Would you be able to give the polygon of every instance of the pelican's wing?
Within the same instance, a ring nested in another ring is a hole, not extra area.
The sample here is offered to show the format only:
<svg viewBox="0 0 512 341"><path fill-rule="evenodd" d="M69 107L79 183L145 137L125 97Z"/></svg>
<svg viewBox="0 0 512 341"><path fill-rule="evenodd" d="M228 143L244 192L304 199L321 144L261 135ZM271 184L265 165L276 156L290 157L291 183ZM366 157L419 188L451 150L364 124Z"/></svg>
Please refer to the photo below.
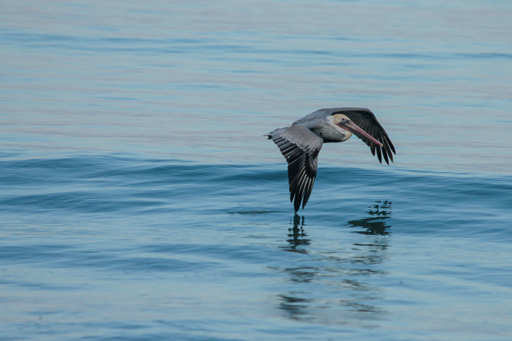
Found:
<svg viewBox="0 0 512 341"><path fill-rule="evenodd" d="M358 126L383 144L383 146L378 146L374 143L370 141L365 137L355 133L355 135L368 145L371 149L372 155L375 155L376 151L379 162L382 162L382 156L388 165L390 160L393 161L393 153L396 154L395 149L388 135L375 116L370 110L356 108L345 111L341 111L340 113L344 114Z"/></svg>
<svg viewBox="0 0 512 341"><path fill-rule="evenodd" d="M273 140L279 148L288 163L288 172L290 196L290 201L294 202L295 211L298 211L302 203L302 209L306 205L311 194L317 171L318 161L318 155L323 144L323 139L318 136L302 125L293 125L290 127L276 130L268 134L268 138Z"/></svg>

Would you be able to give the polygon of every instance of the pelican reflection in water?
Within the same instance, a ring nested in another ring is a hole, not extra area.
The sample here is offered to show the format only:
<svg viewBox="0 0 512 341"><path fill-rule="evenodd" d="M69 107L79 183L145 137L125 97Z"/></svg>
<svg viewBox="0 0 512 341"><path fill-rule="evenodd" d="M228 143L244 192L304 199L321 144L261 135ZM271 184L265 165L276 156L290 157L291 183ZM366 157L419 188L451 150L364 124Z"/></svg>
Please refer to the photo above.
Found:
<svg viewBox="0 0 512 341"><path fill-rule="evenodd" d="M318 155L324 143L343 142L347 140L354 134L370 147L372 154L377 156L380 163L383 158L388 165L393 159L393 154L397 153L388 135L375 116L369 109L359 108L332 108L318 110L296 121L289 127L277 129L265 135L277 145L288 163L288 173L290 197L290 201L294 203L295 213L299 210L301 203L303 210L311 194L317 172L318 160Z"/></svg>
<svg viewBox="0 0 512 341"><path fill-rule="evenodd" d="M287 246L280 247L285 251L291 251L302 255L297 258L298 262L282 268L281 271L287 275L287 289L277 293L277 308L292 320L359 325L372 325L388 313L377 303L385 299L378 282L387 275L380 264L386 262L389 244L391 208L391 201L377 201L374 205L370 206L366 216L359 219L346 222L352 233L356 233L358 237L352 235L350 245L340 242L337 247L330 250L320 250L305 232L305 217L295 214L290 223L293 227L288 229L286 242ZM308 257L301 256L308 254Z"/></svg>

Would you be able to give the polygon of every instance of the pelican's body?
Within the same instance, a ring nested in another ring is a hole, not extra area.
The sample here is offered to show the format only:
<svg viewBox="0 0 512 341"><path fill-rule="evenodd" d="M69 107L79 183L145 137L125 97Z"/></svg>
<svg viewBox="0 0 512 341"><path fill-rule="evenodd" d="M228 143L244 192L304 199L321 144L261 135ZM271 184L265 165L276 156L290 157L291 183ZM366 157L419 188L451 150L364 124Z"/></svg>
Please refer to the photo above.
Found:
<svg viewBox="0 0 512 341"><path fill-rule="evenodd" d="M396 153L393 145L387 134L374 115L369 109L359 108L332 108L318 110L296 121L289 127L277 129L266 135L276 143L288 163L288 172L290 195L290 199L294 204L295 211L298 211L302 202L302 209L306 205L312 190L317 171L318 155L324 142L343 142L347 140L354 134L369 146L373 155L377 154L379 161L382 162L382 156L388 165L389 160L393 161L392 153Z"/></svg>

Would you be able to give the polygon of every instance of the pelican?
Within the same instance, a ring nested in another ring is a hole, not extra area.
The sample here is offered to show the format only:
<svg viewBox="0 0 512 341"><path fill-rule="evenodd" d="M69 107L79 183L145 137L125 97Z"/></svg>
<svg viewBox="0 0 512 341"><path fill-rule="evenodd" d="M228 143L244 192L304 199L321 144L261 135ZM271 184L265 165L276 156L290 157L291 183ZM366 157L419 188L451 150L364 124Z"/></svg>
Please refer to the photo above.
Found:
<svg viewBox="0 0 512 341"><path fill-rule="evenodd" d="M377 156L381 164L383 159L389 166L389 160L393 161L393 156L396 152L394 147L386 132L372 112L365 108L330 108L318 110L296 121L289 127L277 129L265 135L277 145L288 163L288 173L290 197L290 201L294 203L295 212L299 211L300 205L304 209L311 194L317 171L318 161L318 155L324 143L337 142L343 142L347 140L354 134L370 147L371 153Z"/></svg>

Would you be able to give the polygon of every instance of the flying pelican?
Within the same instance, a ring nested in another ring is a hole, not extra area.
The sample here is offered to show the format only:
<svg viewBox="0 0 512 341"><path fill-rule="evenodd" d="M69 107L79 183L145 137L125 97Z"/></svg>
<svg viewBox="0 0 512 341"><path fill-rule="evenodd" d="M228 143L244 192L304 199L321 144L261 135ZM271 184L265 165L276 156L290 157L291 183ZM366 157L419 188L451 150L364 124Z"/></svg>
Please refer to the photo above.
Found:
<svg viewBox="0 0 512 341"><path fill-rule="evenodd" d="M365 108L330 108L318 110L296 121L289 127L277 129L265 135L277 145L288 163L288 172L290 200L293 204L296 213L302 205L303 210L311 194L317 171L318 161L318 155L324 143L335 142L343 142L347 140L354 134L369 146L373 155L377 154L380 164L383 158L389 166L389 160L393 161L393 153L396 154L395 148L384 129L370 110Z"/></svg>

